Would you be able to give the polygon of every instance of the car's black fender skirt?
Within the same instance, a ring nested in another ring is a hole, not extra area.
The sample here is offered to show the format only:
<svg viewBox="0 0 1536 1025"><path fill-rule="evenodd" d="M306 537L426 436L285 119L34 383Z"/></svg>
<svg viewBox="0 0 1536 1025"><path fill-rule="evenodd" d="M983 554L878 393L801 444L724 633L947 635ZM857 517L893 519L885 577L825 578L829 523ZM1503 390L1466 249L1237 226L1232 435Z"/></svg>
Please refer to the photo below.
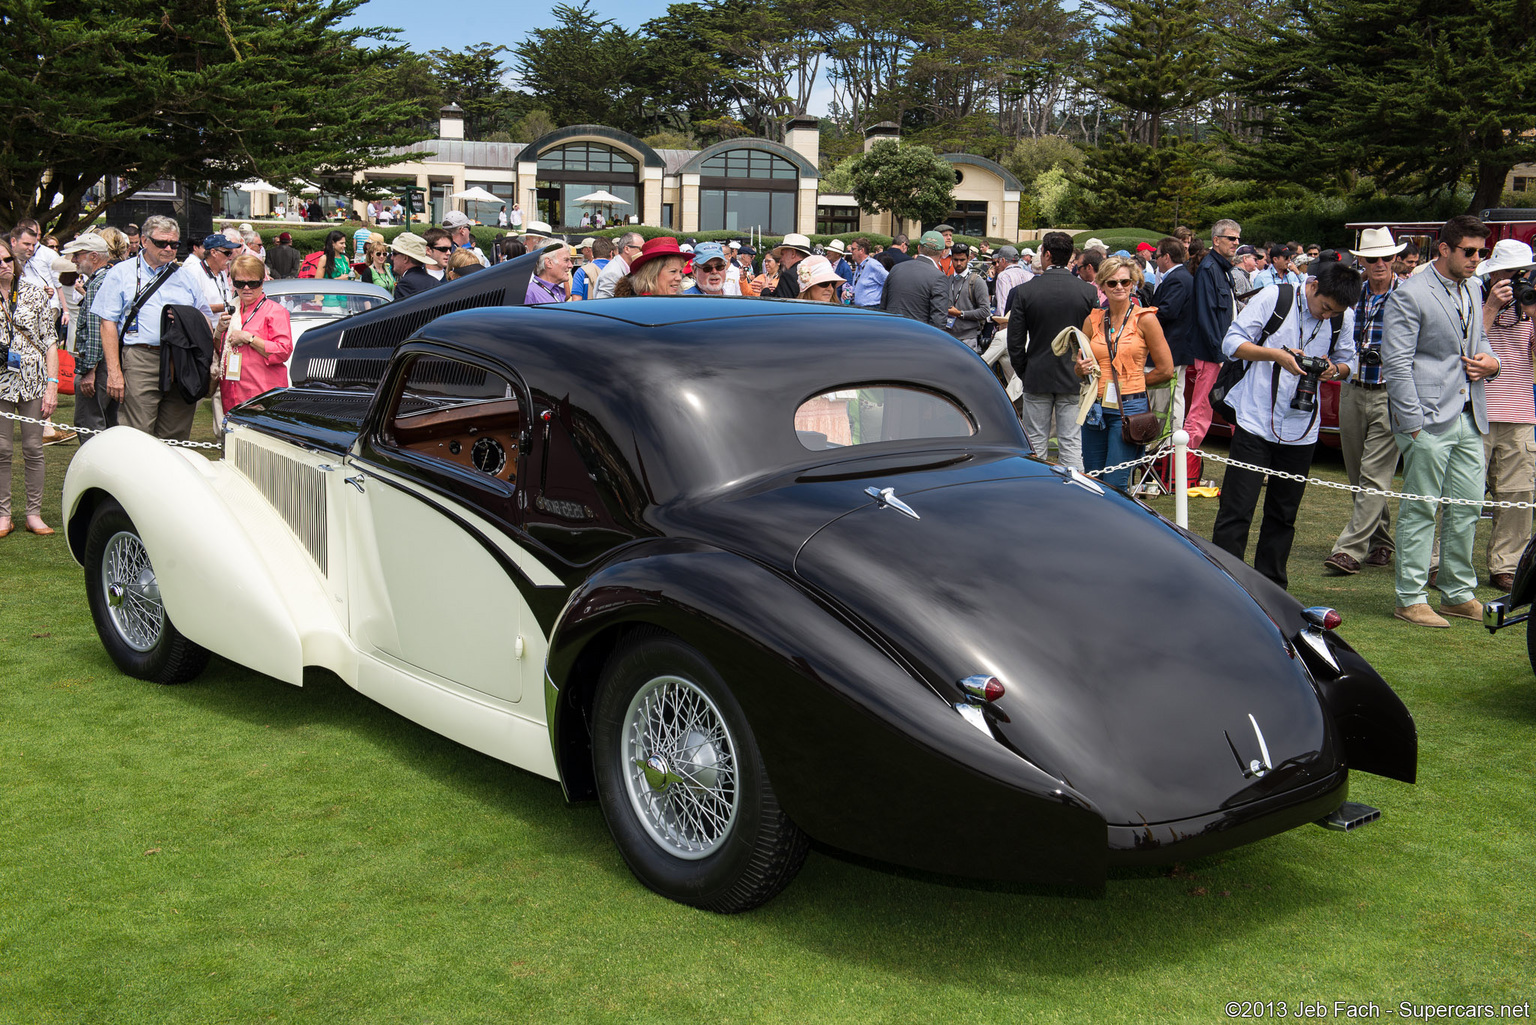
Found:
<svg viewBox="0 0 1536 1025"><path fill-rule="evenodd" d="M1306 644L1294 642L1307 625L1302 617L1303 606L1293 595L1208 540L1185 531L1185 535L1254 597L1281 629L1303 659L1333 719L1349 768L1411 783L1415 783L1418 748L1416 726L1410 712L1390 686L1359 653L1333 631L1323 635L1338 665L1335 669Z"/></svg>
<svg viewBox="0 0 1536 1025"><path fill-rule="evenodd" d="M1522 554L1517 564L1509 604L1510 609L1515 609L1532 603L1536 598L1536 538L1532 539Z"/></svg>
<svg viewBox="0 0 1536 1025"><path fill-rule="evenodd" d="M675 633L704 654L728 683L747 715L778 798L789 816L814 839L852 853L927 871L994 879L1102 887L1108 858L1106 822L1088 799L965 721L942 697L863 632L788 578L747 558L692 540L662 540L633 546L575 590L560 617L549 645L547 709L557 762L570 797L589 797L591 755L585 720L603 659L627 628L649 624Z"/></svg>

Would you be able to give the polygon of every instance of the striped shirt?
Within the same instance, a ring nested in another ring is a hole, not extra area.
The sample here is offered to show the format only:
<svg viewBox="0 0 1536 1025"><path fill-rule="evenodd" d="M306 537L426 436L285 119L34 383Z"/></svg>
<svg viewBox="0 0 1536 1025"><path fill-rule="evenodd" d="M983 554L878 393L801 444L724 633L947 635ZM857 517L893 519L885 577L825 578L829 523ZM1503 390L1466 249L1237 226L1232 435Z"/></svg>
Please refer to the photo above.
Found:
<svg viewBox="0 0 1536 1025"><path fill-rule="evenodd" d="M1496 317L1493 326L1487 329L1486 336L1500 366L1498 374L1485 380L1485 395L1487 418L1490 422L1522 424L1536 424L1536 404L1533 400L1533 372L1532 357L1533 337L1536 333L1536 322L1519 315L1514 307L1505 307Z"/></svg>
<svg viewBox="0 0 1536 1025"><path fill-rule="evenodd" d="M1357 355L1362 355L1367 350L1380 351L1385 304L1387 298L1399 283L1394 279L1386 292L1374 293L1367 284L1362 290L1355 312L1355 340ZM1371 366L1362 358L1358 364L1359 382L1363 384L1383 384L1383 366L1379 359Z"/></svg>

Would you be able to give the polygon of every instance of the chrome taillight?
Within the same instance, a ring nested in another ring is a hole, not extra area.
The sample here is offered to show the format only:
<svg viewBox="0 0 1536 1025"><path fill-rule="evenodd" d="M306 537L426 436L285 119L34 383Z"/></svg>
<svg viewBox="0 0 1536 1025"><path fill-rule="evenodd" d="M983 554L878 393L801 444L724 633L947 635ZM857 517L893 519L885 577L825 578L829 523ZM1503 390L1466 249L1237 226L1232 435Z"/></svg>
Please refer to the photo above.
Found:
<svg viewBox="0 0 1536 1025"><path fill-rule="evenodd" d="M959 685L968 697L990 704L1000 699L1005 693L1004 684L994 676L983 674L977 674L959 681Z"/></svg>

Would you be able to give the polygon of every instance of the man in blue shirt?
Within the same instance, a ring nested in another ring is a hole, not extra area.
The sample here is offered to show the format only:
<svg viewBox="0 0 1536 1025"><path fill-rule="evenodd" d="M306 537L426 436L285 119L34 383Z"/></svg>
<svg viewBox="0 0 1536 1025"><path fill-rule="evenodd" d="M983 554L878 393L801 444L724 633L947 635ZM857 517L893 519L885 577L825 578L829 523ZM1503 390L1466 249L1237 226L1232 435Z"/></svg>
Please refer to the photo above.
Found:
<svg viewBox="0 0 1536 1025"><path fill-rule="evenodd" d="M889 270L871 255L872 244L869 239L861 237L849 244L849 257L853 263L851 275L847 277L848 285L844 286L850 290L852 307L879 308Z"/></svg>
<svg viewBox="0 0 1536 1025"><path fill-rule="evenodd" d="M1282 283L1289 283L1299 287L1306 279L1292 267L1292 253L1286 245L1273 245L1269 251L1269 266L1253 275L1251 279L1251 287L1258 289Z"/></svg>
<svg viewBox="0 0 1536 1025"><path fill-rule="evenodd" d="M582 255L584 262L573 274L571 292L572 298L582 300L588 299L604 266L606 266L613 251L613 244L610 239L589 237L583 239L577 246L578 252Z"/></svg>
<svg viewBox="0 0 1536 1025"><path fill-rule="evenodd" d="M212 321L212 313L203 291L189 267L178 270L173 262L181 235L176 220L158 215L146 219L141 231L142 249L136 258L117 264L108 271L90 311L100 318L103 359L107 366L107 392L111 399L121 401L120 422L160 438L189 440L196 404L183 401L175 391L164 395L160 388L160 333L162 308L169 303L193 306ZM127 316L139 298L148 296L133 317Z"/></svg>
<svg viewBox="0 0 1536 1025"><path fill-rule="evenodd" d="M1263 289L1233 321L1221 345L1225 358L1251 361L1251 368L1227 397L1236 415L1230 449L1232 459L1287 473L1305 475L1310 467L1320 420L1315 394L1310 408L1297 408L1294 402L1303 373L1296 357L1303 354L1328 361L1320 379L1343 380L1354 372L1353 308L1360 296L1360 276L1357 270L1336 262L1325 265L1318 276L1295 291L1282 323L1266 338L1263 333L1278 304L1279 287ZM1306 484L1270 475L1266 486L1261 472L1230 467L1224 479L1211 541L1240 560L1245 555L1251 523L1261 486L1266 490L1263 516L1253 568L1284 589L1288 584L1287 565L1294 536L1294 522ZM1332 320L1340 318L1336 333Z"/></svg>

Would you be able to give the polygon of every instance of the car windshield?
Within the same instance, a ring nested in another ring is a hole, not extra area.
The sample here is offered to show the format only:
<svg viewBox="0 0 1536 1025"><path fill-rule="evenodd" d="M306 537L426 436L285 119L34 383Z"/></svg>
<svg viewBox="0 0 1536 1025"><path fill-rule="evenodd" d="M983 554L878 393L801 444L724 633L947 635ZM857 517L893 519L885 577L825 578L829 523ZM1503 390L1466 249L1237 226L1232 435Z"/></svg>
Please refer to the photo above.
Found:
<svg viewBox="0 0 1536 1025"><path fill-rule="evenodd" d="M795 413L794 422L797 438L805 448L816 451L877 442L973 436L976 432L974 422L967 412L950 399L930 390L910 385L874 384L825 391L801 403Z"/></svg>
<svg viewBox="0 0 1536 1025"><path fill-rule="evenodd" d="M386 300L373 296L321 291L304 291L271 296L293 315L331 318L352 315L383 305Z"/></svg>

